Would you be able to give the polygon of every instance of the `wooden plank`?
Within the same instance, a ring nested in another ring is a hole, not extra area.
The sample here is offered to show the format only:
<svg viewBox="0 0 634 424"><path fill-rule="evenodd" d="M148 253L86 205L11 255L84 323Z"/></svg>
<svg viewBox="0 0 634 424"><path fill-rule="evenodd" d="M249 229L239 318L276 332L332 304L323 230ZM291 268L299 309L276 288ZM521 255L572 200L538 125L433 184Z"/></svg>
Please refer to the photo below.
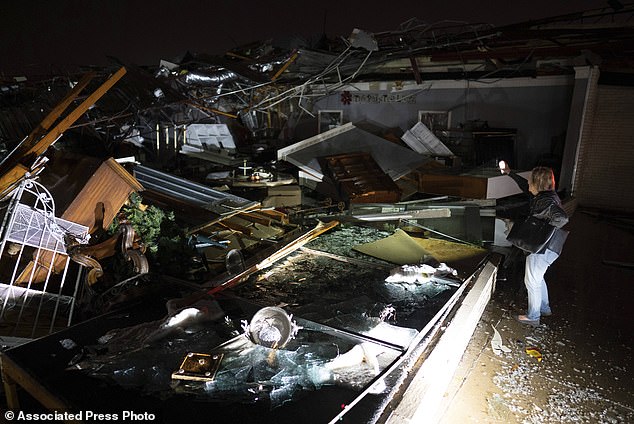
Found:
<svg viewBox="0 0 634 424"><path fill-rule="evenodd" d="M80 81L49 113L40 123L0 164L0 174L4 174L9 171L19 163L19 161L32 146L34 142L38 140L44 132L48 130L59 117L70 105L94 77L94 73L88 73Z"/></svg>
<svg viewBox="0 0 634 424"><path fill-rule="evenodd" d="M237 223L231 219L227 219L220 222L217 224L224 227L238 232L248 236L252 236L254 231L246 226Z"/></svg>
<svg viewBox="0 0 634 424"><path fill-rule="evenodd" d="M35 136L26 144L10 153L10 158L4 160L0 166L0 173L3 177L1 181L0 189L0 193L5 193L16 186L17 182L25 175L19 171L30 168L33 164L24 163L28 160L34 159L43 153L78 119L118 81L125 75L126 69L122 67L62 120L51 130L35 142ZM72 90L70 94L48 115L36 130L37 135L53 123L79 93L79 91ZM86 85L87 81L82 81L80 88Z"/></svg>
<svg viewBox="0 0 634 424"><path fill-rule="evenodd" d="M125 67L122 67L107 80L96 90L90 95L75 109L61 121L35 145L26 154L34 153L39 156L52 144L78 119L91 107L117 82L125 75L126 71Z"/></svg>
<svg viewBox="0 0 634 424"><path fill-rule="evenodd" d="M101 202L104 206L103 226L107 228L128 199L131 193L143 189L140 183L119 164L112 158L108 158L96 171L90 178L80 192L62 214L61 218L86 226L92 229L95 219L94 211L97 204Z"/></svg>
<svg viewBox="0 0 634 424"><path fill-rule="evenodd" d="M239 217L245 220L252 222L261 224L265 226L269 226L273 224L273 219L265 216L261 214L250 213L246 213L244 214L240 214Z"/></svg>
<svg viewBox="0 0 634 424"><path fill-rule="evenodd" d="M3 374L2 378L6 401L8 409L13 410L20 410L19 400L17 392L17 383L8 375Z"/></svg>
<svg viewBox="0 0 634 424"><path fill-rule="evenodd" d="M238 284L243 281L249 276L254 273L269 266L298 249L315 238L338 225L339 221L332 221L325 223L320 221L316 227L291 241L271 255L260 262L251 266L239 274L230 278L219 285L209 290L206 294L213 295Z"/></svg>
<svg viewBox="0 0 634 424"><path fill-rule="evenodd" d="M20 180L30 169L19 163L11 168L0 176L0 186L2 193L1 197L2 197L15 187L16 182Z"/></svg>
<svg viewBox="0 0 634 424"><path fill-rule="evenodd" d="M244 213L250 210L260 208L260 203L254 203L243 208L239 209L220 216L211 221L201 225L195 227L191 229L186 233L188 236L194 234L204 231L212 227L220 222L225 220L233 216Z"/></svg>
<svg viewBox="0 0 634 424"><path fill-rule="evenodd" d="M54 123L86 87L95 76L96 75L92 72L83 76L82 78L72 89L49 113L24 141L24 144L28 145L51 127Z"/></svg>
<svg viewBox="0 0 634 424"><path fill-rule="evenodd" d="M30 374L22 368L6 355L0 352L0 365L2 369L2 375L5 385L5 389L9 385L9 391L6 395L9 409L15 410L19 410L19 401L17 395L16 384L22 388L45 407L51 410L60 411L66 411L70 410L69 406L43 386Z"/></svg>
<svg viewBox="0 0 634 424"><path fill-rule="evenodd" d="M274 209L264 209L259 211L249 212L257 215L263 215L274 220L283 225L289 224L288 214Z"/></svg>
<svg viewBox="0 0 634 424"><path fill-rule="evenodd" d="M283 65L274 75L271 80L271 81L275 81L292 63L296 60L299 55L299 54L296 50L292 55Z"/></svg>

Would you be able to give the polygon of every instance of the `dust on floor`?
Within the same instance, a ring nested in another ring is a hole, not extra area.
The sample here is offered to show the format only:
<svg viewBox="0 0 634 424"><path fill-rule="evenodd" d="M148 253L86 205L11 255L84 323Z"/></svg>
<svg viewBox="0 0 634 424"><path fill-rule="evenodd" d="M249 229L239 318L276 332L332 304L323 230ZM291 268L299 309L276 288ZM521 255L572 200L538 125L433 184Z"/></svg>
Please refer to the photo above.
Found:
<svg viewBox="0 0 634 424"><path fill-rule="evenodd" d="M521 306L505 299L503 294L496 294L488 305L449 388L445 396L449 404L441 423L619 423L634 422L634 395L632 389L632 355L631 336L590 323L579 326L575 320L569 318L573 307L560 306L559 313L551 317L543 317L540 327L534 328L516 322L512 316L521 311ZM500 334L503 345L511 351L495 353L491 344L495 327Z"/></svg>

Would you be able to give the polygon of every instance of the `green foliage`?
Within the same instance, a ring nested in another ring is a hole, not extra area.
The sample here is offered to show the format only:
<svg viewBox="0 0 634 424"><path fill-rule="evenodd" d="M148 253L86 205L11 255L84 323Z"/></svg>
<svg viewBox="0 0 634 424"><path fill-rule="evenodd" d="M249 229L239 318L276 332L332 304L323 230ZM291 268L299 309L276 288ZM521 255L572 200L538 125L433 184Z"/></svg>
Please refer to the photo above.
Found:
<svg viewBox="0 0 634 424"><path fill-rule="evenodd" d="M113 235L118 229L120 223L125 222L130 223L146 247L147 251L153 254L157 253L159 247L158 243L161 233L161 227L166 220L170 221L174 221L174 216L173 212L166 212L159 208L154 206L150 206L143 210L141 208L142 197L137 193L132 193L129 199L129 203L123 206L119 217L115 218L107 231Z"/></svg>
<svg viewBox="0 0 634 424"><path fill-rule="evenodd" d="M187 272L191 262L191 257L196 254L191 247L187 244L187 240L182 228L176 222L174 213L170 211L165 211L153 205L147 207L143 210L141 206L143 198L137 193L132 193L129 199L129 203L123 206L119 214L109 226L108 231L111 235L116 233L121 223L130 223L146 248L146 255L150 264L150 268L155 271L177 276Z"/></svg>

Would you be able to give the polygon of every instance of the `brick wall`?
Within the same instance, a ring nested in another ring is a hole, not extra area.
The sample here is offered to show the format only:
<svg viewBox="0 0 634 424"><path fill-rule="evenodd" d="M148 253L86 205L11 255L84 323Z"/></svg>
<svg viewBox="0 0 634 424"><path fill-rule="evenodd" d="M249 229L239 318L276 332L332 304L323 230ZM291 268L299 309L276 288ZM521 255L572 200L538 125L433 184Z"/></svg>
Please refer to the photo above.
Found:
<svg viewBox="0 0 634 424"><path fill-rule="evenodd" d="M634 211L634 87L600 85L596 84L597 74L594 83L590 86L578 157L574 194L580 206L593 207L612 210Z"/></svg>

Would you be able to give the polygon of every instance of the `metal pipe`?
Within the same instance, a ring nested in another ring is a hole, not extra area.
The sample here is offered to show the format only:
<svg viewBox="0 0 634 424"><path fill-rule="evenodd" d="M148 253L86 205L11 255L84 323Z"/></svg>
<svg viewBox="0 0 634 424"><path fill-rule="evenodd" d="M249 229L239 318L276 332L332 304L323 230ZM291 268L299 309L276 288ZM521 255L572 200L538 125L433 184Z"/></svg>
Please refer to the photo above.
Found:
<svg viewBox="0 0 634 424"><path fill-rule="evenodd" d="M160 130L160 126L157 122L156 127L156 151L158 154L159 150Z"/></svg>
<svg viewBox="0 0 634 424"><path fill-rule="evenodd" d="M461 243L473 246L478 247L477 245L457 238L443 233L417 223L417 222L412 221L405 219L401 220L407 223L407 224L415 226L434 233Z"/></svg>

